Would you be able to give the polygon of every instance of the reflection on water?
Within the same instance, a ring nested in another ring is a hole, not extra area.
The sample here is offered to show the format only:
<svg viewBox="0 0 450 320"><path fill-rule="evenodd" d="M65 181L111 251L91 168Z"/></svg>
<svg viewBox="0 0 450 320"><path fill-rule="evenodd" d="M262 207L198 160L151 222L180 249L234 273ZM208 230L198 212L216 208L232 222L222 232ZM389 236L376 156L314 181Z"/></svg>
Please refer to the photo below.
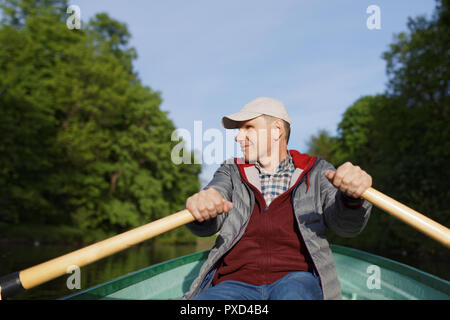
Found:
<svg viewBox="0 0 450 320"><path fill-rule="evenodd" d="M143 243L81 268L81 289L68 289L66 283L71 274L67 274L58 278L31 289L26 292L9 299L17 299L55 299L66 296L127 274L149 266L158 263L188 254L202 250L209 249L209 245L202 246L194 245L179 245L157 244L153 245ZM0 276L1 276L33 266L78 249L78 247L44 245L31 247L14 245L15 246L0 246Z"/></svg>

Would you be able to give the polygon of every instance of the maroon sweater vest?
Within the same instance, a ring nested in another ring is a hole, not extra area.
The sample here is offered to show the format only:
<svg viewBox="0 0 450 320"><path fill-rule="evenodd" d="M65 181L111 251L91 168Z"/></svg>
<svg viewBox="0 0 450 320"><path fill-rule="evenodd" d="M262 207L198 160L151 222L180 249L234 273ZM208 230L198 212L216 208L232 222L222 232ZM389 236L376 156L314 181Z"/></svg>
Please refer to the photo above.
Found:
<svg viewBox="0 0 450 320"><path fill-rule="evenodd" d="M213 281L213 286L225 280L235 280L257 285L268 284L272 283L293 271L307 271L312 272L313 265L300 233L294 216L291 198L292 191L302 178L300 177L294 186L273 200L267 209L264 198L261 192L250 184L256 200L248 225L242 237L238 242L223 258L215 274ZM246 180L245 173L242 180Z"/></svg>

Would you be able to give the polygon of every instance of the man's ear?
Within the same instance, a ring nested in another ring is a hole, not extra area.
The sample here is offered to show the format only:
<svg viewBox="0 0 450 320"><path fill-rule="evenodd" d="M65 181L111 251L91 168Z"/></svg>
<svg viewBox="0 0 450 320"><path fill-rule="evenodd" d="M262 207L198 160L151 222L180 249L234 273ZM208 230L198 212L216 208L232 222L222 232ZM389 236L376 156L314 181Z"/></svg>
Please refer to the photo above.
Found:
<svg viewBox="0 0 450 320"><path fill-rule="evenodd" d="M274 140L276 141L280 140L284 133L284 125L282 122L282 120L276 119L272 124L272 128L274 135L275 133Z"/></svg>

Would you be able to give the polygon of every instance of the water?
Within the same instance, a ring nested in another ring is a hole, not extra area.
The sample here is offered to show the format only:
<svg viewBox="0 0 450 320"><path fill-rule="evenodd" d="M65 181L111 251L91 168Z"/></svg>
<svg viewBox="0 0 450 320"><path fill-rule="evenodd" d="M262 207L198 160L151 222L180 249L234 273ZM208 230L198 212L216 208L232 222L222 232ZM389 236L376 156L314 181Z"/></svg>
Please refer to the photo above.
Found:
<svg viewBox="0 0 450 320"><path fill-rule="evenodd" d="M64 275L9 299L33 300L37 299L48 300L60 298L91 287L152 265L178 257L210 248L212 243L207 242L200 245L186 245L152 244L146 243L140 244L91 264L80 269L81 281L81 288L70 290L67 286L67 282L71 274ZM0 246L0 276L24 269L60 256L80 248L72 246L50 245L29 246L21 245L4 245ZM396 257L378 253L378 254L409 265L447 280L450 280L449 259L438 260L420 259L413 256L400 256Z"/></svg>
<svg viewBox="0 0 450 320"><path fill-rule="evenodd" d="M10 298L10 300L24 300L33 299L50 300L60 298L91 287L104 282L161 262L206 249L212 247L208 244L202 245L179 245L157 244L153 245L144 243L130 248L83 267L80 269L81 283L81 287L79 290L75 288L70 290L67 285L69 278L73 274L67 274L31 289L19 295ZM26 246L21 245L2 245L0 248L0 277L4 275L27 268L60 256L80 248L81 247L54 245Z"/></svg>

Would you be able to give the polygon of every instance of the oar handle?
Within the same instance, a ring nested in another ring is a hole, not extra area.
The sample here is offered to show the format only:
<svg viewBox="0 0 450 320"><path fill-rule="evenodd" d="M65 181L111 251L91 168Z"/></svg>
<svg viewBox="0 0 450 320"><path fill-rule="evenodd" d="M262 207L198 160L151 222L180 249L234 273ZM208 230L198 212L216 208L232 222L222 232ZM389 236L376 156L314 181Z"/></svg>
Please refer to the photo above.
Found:
<svg viewBox="0 0 450 320"><path fill-rule="evenodd" d="M448 248L450 248L450 232L448 228L440 224L416 211L380 192L372 188L368 188L361 196L383 210L391 214L432 238L440 242Z"/></svg>
<svg viewBox="0 0 450 320"><path fill-rule="evenodd" d="M74 266L81 267L123 250L128 248L134 245L186 224L195 220L188 210L186 209L181 211L144 225L75 251L59 257L1 278L0 279L0 292L3 297L11 296L25 290L29 289L56 278L67 273L69 267Z"/></svg>

